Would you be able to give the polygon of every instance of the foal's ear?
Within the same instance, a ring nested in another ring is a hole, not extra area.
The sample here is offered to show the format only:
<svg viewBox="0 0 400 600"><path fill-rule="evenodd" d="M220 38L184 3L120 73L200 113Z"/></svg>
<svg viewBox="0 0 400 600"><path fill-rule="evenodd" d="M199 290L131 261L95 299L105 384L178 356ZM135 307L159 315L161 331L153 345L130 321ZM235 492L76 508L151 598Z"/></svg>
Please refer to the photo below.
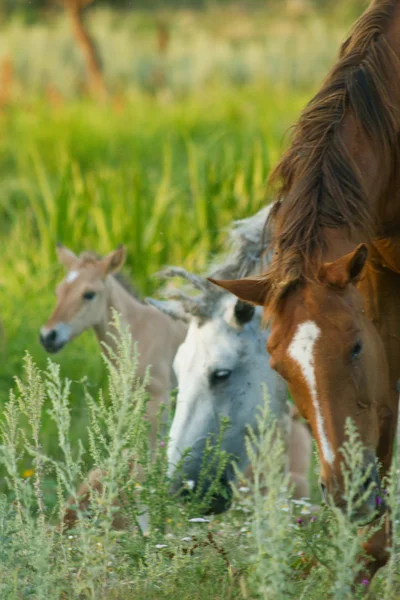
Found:
<svg viewBox="0 0 400 600"><path fill-rule="evenodd" d="M118 248L107 255L100 261L103 270L106 275L114 273L119 271L122 267L125 261L126 257L126 252L125 247L121 244Z"/></svg>
<svg viewBox="0 0 400 600"><path fill-rule="evenodd" d="M79 261L78 257L69 249L61 244L57 244L56 249L58 260L67 270L72 270L76 265Z"/></svg>
<svg viewBox="0 0 400 600"><path fill-rule="evenodd" d="M366 262L368 254L368 248L366 244L359 244L354 251L340 258L333 262L325 263L321 268L319 275L320 280L337 287L344 288L347 284L352 283L354 284L358 282Z"/></svg>
<svg viewBox="0 0 400 600"><path fill-rule="evenodd" d="M269 282L266 280L265 276L260 276L250 277L234 280L216 280L212 278L208 278L209 281L235 295L240 299L250 304L264 306L266 301L270 286Z"/></svg>

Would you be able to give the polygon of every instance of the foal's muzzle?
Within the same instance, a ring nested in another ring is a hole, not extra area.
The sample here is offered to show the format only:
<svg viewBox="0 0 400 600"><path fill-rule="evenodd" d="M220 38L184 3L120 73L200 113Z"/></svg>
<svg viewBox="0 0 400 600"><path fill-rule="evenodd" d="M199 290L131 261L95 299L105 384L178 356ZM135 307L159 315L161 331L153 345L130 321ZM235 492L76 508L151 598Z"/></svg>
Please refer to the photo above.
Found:
<svg viewBox="0 0 400 600"><path fill-rule="evenodd" d="M65 345L65 341L61 339L56 329L51 329L51 330L43 332L43 330L41 331L39 336L40 342L47 352L51 353L55 353L59 351Z"/></svg>

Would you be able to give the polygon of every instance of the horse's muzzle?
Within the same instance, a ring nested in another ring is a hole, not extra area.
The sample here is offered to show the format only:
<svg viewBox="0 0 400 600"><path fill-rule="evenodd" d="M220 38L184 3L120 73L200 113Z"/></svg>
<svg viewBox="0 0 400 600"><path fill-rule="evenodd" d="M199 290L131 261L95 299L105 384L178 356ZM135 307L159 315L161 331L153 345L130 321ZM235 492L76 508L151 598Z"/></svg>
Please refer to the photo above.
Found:
<svg viewBox="0 0 400 600"><path fill-rule="evenodd" d="M47 333L40 332L39 340L41 344L47 352L51 353L55 353L62 349L65 344L65 342L59 339L56 328L51 330L46 332Z"/></svg>
<svg viewBox="0 0 400 600"><path fill-rule="evenodd" d="M368 452L365 457L365 461L362 476L362 485L358 494L353 500L352 504L354 505L349 516L351 520L368 522L385 511L386 506L381 489L381 484L375 457ZM327 482L320 481L320 488L324 501L328 503L332 503L345 512L347 512L350 508L344 497L343 490L339 489L337 483L337 479L333 477Z"/></svg>

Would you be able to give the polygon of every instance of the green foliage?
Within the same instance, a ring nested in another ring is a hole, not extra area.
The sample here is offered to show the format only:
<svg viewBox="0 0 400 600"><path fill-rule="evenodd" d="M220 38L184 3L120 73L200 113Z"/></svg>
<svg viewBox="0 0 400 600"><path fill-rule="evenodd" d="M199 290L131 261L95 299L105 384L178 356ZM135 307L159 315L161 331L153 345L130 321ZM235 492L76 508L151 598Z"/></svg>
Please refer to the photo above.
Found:
<svg viewBox="0 0 400 600"><path fill-rule="evenodd" d="M75 492L76 479L82 477L83 445L74 453L70 443L70 382L61 380L59 367L50 361L45 372L40 371L28 355L25 360L24 375L10 395L1 424L1 460L7 472L7 494L0 497L0 597L12 600L21 598L120 599L242 599L259 598L281 600L292 598L318 600L322 597L354 600L365 597L366 588L370 587L370 598L393 600L400 594L399 549L397 536L392 537L389 563L372 583L355 584L355 578L361 569L362 544L380 523L360 530L360 522L353 518L359 492L366 476L362 466L363 449L354 426L347 423L343 468L345 484L343 512L331 506L314 507L306 500L292 501L285 471L285 448L279 430L269 411L268 398L258 417L256 431L250 430L246 446L254 475L250 480L238 471L233 506L225 515L191 519L200 508L199 499L194 493L183 503L179 498L168 494L167 459L164 443L159 443L151 459L148 444L148 428L143 421L146 399L143 385L136 377L137 356L129 333L122 331L116 315L115 326L120 332L120 341L114 357L105 359L108 373L109 404L101 393L97 401L88 396L91 415L89 430L90 449L96 467L103 472L101 489L92 495L90 514L78 511L78 520L74 529L63 533L60 526L65 510L65 496ZM43 412L50 410L64 458L58 459L44 453L41 446ZM397 472L394 467L386 485L392 525L397 533L399 512ZM34 456L36 469L24 478L19 473L24 453ZM44 483L43 472L57 481L57 501L55 507ZM149 529L144 536L138 524L144 509L150 517ZM115 531L111 525L116 515L125 516L124 531ZM204 474L214 454L204 456ZM139 484L138 464L146 467ZM225 460L216 443L217 461ZM26 420L23 433L20 426Z"/></svg>

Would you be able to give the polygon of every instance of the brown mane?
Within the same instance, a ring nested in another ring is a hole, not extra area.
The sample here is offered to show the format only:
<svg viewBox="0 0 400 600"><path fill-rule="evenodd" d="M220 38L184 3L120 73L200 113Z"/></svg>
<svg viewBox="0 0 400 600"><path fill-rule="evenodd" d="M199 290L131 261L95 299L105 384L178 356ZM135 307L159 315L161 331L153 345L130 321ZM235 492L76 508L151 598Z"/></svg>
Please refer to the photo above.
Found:
<svg viewBox="0 0 400 600"><path fill-rule="evenodd" d="M340 127L344 117L350 111L358 128L362 131L379 157L382 165L389 171L393 163L392 157L397 145L396 134L399 128L399 111L395 100L394 83L400 80L400 68L398 60L383 34L393 15L396 0L375 0L354 26L348 38L342 45L338 61L325 80L320 90L306 107L293 131L291 145L270 176L270 182L279 185L279 201L271 216L274 232L273 241L276 257L265 277L270 292L267 301L271 311L287 289L311 276L314 280L324 247L323 227L339 228L348 227L351 234L358 233L367 242L374 233L374 215L369 207L368 192L364 187L359 171L345 145Z"/></svg>

